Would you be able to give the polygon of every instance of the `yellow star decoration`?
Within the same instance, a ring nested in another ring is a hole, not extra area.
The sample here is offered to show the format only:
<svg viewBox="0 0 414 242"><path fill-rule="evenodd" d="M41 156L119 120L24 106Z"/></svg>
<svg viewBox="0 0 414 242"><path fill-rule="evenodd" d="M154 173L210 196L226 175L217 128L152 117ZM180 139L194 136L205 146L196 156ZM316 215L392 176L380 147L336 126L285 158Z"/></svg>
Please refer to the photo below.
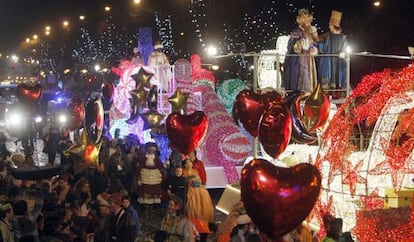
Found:
<svg viewBox="0 0 414 242"><path fill-rule="evenodd" d="M144 88L150 89L151 87L150 81L154 74L152 73L147 72L144 68L141 67L139 71L135 74L130 76L135 80L136 84L136 89L140 89L142 87L146 87Z"/></svg>
<svg viewBox="0 0 414 242"><path fill-rule="evenodd" d="M187 93L183 94L179 88L177 88L172 96L168 98L168 102L172 105L172 112L177 112L183 114L187 113L186 112L187 104L187 100L189 96L189 94Z"/></svg>
<svg viewBox="0 0 414 242"><path fill-rule="evenodd" d="M145 105L147 101L147 91L142 88L138 89L136 89L129 92L131 94L133 102L133 105Z"/></svg>
<svg viewBox="0 0 414 242"><path fill-rule="evenodd" d="M68 156L69 154L75 161L75 166L78 167L74 169L78 171L78 172L90 166L94 166L94 167L98 166L99 160L99 154L102 143L102 141L100 141L96 144L90 140L88 136L86 130L81 133L80 139L78 144L73 145L64 151L64 155Z"/></svg>
<svg viewBox="0 0 414 242"><path fill-rule="evenodd" d="M143 126L143 130L150 129L157 127L160 125L165 116L166 115L161 114L156 111L151 111L141 114L144 124Z"/></svg>

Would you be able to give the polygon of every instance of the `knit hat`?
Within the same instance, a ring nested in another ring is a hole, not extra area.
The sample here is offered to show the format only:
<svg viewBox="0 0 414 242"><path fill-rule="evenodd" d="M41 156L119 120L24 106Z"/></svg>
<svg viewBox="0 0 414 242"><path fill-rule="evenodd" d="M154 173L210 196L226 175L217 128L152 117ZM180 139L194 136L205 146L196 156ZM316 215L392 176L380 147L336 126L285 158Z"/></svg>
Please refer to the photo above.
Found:
<svg viewBox="0 0 414 242"><path fill-rule="evenodd" d="M244 215L240 215L237 219L237 223L238 225L242 225L247 224L251 222L251 218L246 214L242 214Z"/></svg>
<svg viewBox="0 0 414 242"><path fill-rule="evenodd" d="M109 201L116 204L120 206L122 205L122 200L123 194L119 193L113 193L115 194L111 194L109 198Z"/></svg>
<svg viewBox="0 0 414 242"><path fill-rule="evenodd" d="M155 41L154 48L155 49L163 49L163 47L162 43L157 41L156 43Z"/></svg>
<svg viewBox="0 0 414 242"><path fill-rule="evenodd" d="M1 212L2 211L6 211L10 209L12 209L12 207L10 203L4 203L6 204L1 204L0 207Z"/></svg>
<svg viewBox="0 0 414 242"><path fill-rule="evenodd" d="M96 199L99 205L108 206L108 207L110 206L109 202L110 196L110 194L106 193L103 193L99 194L96 198Z"/></svg>
<svg viewBox="0 0 414 242"><path fill-rule="evenodd" d="M148 153L150 150L154 152L159 150L158 145L156 143L152 142L149 142L145 144L145 149Z"/></svg>

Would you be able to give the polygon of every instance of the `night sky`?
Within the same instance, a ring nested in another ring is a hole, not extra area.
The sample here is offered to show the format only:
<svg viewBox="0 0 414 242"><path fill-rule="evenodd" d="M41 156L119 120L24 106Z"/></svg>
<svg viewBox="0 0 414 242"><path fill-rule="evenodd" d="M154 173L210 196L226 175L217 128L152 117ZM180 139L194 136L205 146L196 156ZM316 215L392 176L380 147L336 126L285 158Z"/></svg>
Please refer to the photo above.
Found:
<svg viewBox="0 0 414 242"><path fill-rule="evenodd" d="M342 23L344 31L354 44L356 50L400 54L406 54L407 45L414 45L412 26L414 9L414 0L382 0L382 5L379 9L372 6L372 0L319 0L314 2L315 19L322 29L326 29L331 9L336 9L344 12ZM31 36L37 32L41 32L46 25L59 23L66 17L76 18L81 14L86 14L88 21L93 21L94 17L102 13L102 8L105 3L109 3L120 11L128 8L131 0L118 0L114 1L94 0L13 0L2 2L0 9L0 51L10 50L14 48L27 37ZM209 19L209 26L217 26L224 21L236 23L242 19L244 13L254 11L270 0L205 0L209 10L208 15L214 16L214 19ZM190 0L142 0L141 8L146 10L146 19L144 14L137 18L143 26L154 19L149 19L154 11L166 14L171 14L176 24L173 28L186 28L183 16L187 10L186 5ZM292 4L302 7L306 7L310 0L291 0ZM220 6L226 6L223 2L227 3L227 9L215 9L215 5ZM208 29L209 33L217 30ZM124 17L129 18L127 13ZM294 24L294 17L291 22ZM224 11L226 16L222 16Z"/></svg>
<svg viewBox="0 0 414 242"><path fill-rule="evenodd" d="M98 11L96 6L102 6L108 1L98 0L29 0L13 0L11 1L2 1L0 9L0 50L9 49L18 46L18 43L37 32L42 32L45 25L52 25L63 20L65 18L73 18L82 14L89 15L94 15Z"/></svg>

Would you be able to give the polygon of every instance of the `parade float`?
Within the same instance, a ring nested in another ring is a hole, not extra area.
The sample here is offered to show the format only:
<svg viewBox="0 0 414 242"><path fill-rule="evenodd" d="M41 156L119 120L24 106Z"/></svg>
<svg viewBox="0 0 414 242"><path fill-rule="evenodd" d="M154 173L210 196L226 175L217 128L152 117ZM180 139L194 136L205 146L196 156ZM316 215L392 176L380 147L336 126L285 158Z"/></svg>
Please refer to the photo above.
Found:
<svg viewBox="0 0 414 242"><path fill-rule="evenodd" d="M116 86L104 85L101 98L89 100L84 107L74 96L66 109L71 119L71 131L84 127L79 140L65 152L77 159L84 160L87 166L96 165L102 137L104 118L103 101L113 101L109 111L111 134L118 127L122 134L135 133L144 141L157 141L164 150L166 158L169 154L171 146L184 154L194 149L198 149L199 157L206 163L211 189L241 182L234 190L243 201L254 222L272 239L277 239L304 220L323 234L322 217L328 213L344 219L344 230L350 230L360 241L378 241L385 237L387 241L409 241L413 238L411 208L413 188L412 184L414 170L412 166L413 136L411 129L413 102L412 80L414 76L414 69L411 65L399 70L387 70L366 75L343 103L334 110L325 92L320 86L312 92L292 95L287 98L275 91L258 92L247 87L244 82L236 79L225 81L216 90L214 75L201 68L199 56L193 56L192 61L180 60L176 62L172 88L168 93L150 91L157 78L150 69L125 62L121 64L120 81ZM21 86L21 103L29 106L37 102L39 87L31 86ZM362 128L372 130L367 147L361 150L355 141L356 131ZM281 223L281 218L287 216L292 218ZM15 170L23 174L23 167ZM270 209L272 216L265 216ZM231 113L237 116L236 123Z"/></svg>

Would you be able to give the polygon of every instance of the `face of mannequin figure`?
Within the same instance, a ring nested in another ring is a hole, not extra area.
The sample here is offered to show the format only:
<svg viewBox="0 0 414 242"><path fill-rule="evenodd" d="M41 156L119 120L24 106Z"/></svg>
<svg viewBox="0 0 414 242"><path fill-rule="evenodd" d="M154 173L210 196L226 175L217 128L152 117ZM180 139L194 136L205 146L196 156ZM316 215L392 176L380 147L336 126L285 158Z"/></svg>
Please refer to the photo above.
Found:
<svg viewBox="0 0 414 242"><path fill-rule="evenodd" d="M330 23L329 28L330 32L336 34L342 33L341 32L340 28L337 28L331 24Z"/></svg>
<svg viewBox="0 0 414 242"><path fill-rule="evenodd" d="M305 28L309 28L311 27L312 19L313 21L313 16L311 15L301 15L303 16L298 16L297 18L297 22L302 28L307 29Z"/></svg>

